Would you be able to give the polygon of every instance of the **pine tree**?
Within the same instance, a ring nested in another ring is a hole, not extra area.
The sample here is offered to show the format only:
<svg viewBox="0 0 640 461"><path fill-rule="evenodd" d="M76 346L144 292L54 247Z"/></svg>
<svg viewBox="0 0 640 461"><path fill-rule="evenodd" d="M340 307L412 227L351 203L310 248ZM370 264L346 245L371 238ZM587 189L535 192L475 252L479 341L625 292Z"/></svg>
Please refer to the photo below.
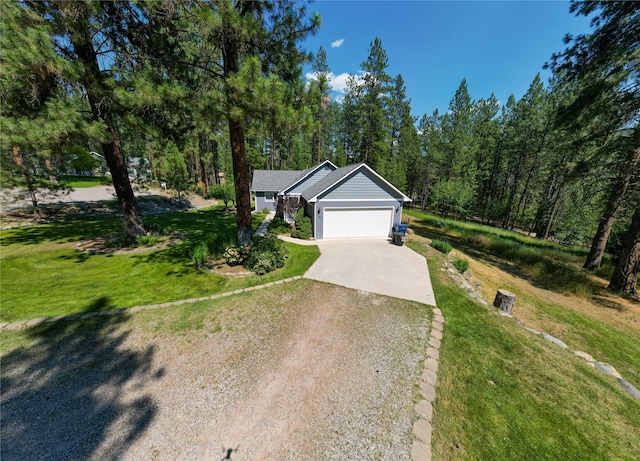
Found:
<svg viewBox="0 0 640 461"><path fill-rule="evenodd" d="M19 87L16 92L24 94L33 89L34 82L38 86L39 110L25 117L32 117L32 122L42 115L43 108L50 110L54 108L65 115L57 120L66 123L66 130L75 137L99 137L102 148L125 219L125 230L129 235L136 236L144 234L145 230L138 212L135 199L120 146L114 111L114 89L117 85L113 71L104 66L105 60L99 60L99 56L109 55L115 63L117 54L125 48L130 49L131 42L121 32L122 18L132 12L128 3L46 2L25 2L17 4L6 1L3 5L3 29L12 33L3 35L8 40L13 40L15 53L8 55L4 63L7 67L26 71L35 78L20 78L16 83ZM69 103L77 95L84 95L91 118L85 121L77 104ZM47 135L55 137L60 131L54 127ZM28 63L29 56L39 55L32 63Z"/></svg>
<svg viewBox="0 0 640 461"><path fill-rule="evenodd" d="M362 118L362 124L363 130L361 148L361 160L368 164L375 170L379 170L383 166L388 153L388 124L384 104L384 99L389 89L390 78L386 72L388 61L386 53L379 38L375 38L370 45L368 59L361 64L363 73L360 88L362 93L358 103L360 107L359 113Z"/></svg>
<svg viewBox="0 0 640 461"><path fill-rule="evenodd" d="M640 84L637 70L640 66L640 57L637 52L640 47L640 9L632 2L617 2L597 1L581 2L573 0L570 9L574 14L586 16L593 15L591 24L594 29L592 33L565 38L565 43L570 46L563 52L554 55L549 66L563 78L578 83L579 93L573 102L559 111L559 119L566 125L576 130L580 130L587 126L591 128L586 135L592 139L621 130L628 134L631 145L627 151L627 164L620 172L599 223L585 267L590 269L598 266L604 252L607 240L620 204L628 187L627 174L632 171L640 156L640 125L637 117L640 110ZM632 265L638 256L632 235L623 249L624 260L619 260L619 265ZM613 290L622 287L631 295L635 290L635 279L632 287L624 281L623 271L616 268L610 284Z"/></svg>

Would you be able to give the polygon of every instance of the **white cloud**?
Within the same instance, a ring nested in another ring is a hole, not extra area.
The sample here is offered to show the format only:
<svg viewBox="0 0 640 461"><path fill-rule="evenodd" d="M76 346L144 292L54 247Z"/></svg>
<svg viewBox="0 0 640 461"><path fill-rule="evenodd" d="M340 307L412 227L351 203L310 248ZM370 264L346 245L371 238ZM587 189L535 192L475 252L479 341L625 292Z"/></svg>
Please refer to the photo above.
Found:
<svg viewBox="0 0 640 461"><path fill-rule="evenodd" d="M329 81L329 85L334 92L344 93L346 90L348 78L352 76L355 77L356 81L359 83L362 77L361 75L355 75L347 73L343 73L336 75L331 72L327 75ZM317 74L309 72L305 76L307 80L317 80Z"/></svg>
<svg viewBox="0 0 640 461"><path fill-rule="evenodd" d="M342 46L345 41L345 39L339 39L331 43L331 47L334 48L338 48Z"/></svg>

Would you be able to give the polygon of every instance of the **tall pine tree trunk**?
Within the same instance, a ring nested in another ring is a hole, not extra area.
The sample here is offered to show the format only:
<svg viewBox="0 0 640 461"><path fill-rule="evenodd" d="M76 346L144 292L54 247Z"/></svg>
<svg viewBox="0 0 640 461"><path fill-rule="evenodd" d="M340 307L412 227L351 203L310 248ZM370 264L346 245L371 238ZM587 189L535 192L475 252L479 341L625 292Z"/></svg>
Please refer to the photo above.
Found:
<svg viewBox="0 0 640 461"><path fill-rule="evenodd" d="M607 242L621 204L640 161L640 148L636 147L630 150L628 154L625 162L621 169L621 172L612 188L608 201L599 223L598 228L592 242L591 248L583 267L589 270L593 270L599 267L604 254ZM640 130L636 129L636 139Z"/></svg>
<svg viewBox="0 0 640 461"><path fill-rule="evenodd" d="M244 120L240 119L235 115L236 101L235 90L227 84L226 93L229 135L231 147L237 214L237 233L239 246L249 244L251 240L251 199L249 170L246 156ZM223 46L223 63L225 80L239 71L239 62L238 47L233 38L233 31L228 31Z"/></svg>
<svg viewBox="0 0 640 461"><path fill-rule="evenodd" d="M103 109L102 119L107 126L108 131L111 137L111 141L101 144L107 165L109 168L118 201L123 210L125 231L127 235L136 237L145 235L145 229L141 218L138 213L136 201L131 184L129 180L127 168L120 147L114 125L112 121L110 111Z"/></svg>
<svg viewBox="0 0 640 461"><path fill-rule="evenodd" d="M33 182L30 171L24 164L20 150L20 148L14 145L13 150L13 161L21 170L21 174L23 175L32 204L32 207L35 220L41 220L41 215L36 193L36 189Z"/></svg>
<svg viewBox="0 0 640 461"><path fill-rule="evenodd" d="M70 33L71 41L79 61L84 66L84 73L82 83L86 92L94 119L101 120L105 123L109 140L102 144L103 151L107 165L110 171L116 194L124 215L125 234L135 237L145 234L144 226L138 212L134 193L129 180L127 168L120 148L119 139L115 126L110 105L113 96L108 84L104 82L105 76L100 70L96 51L93 47L91 33L88 28L88 23L83 19L87 15L86 6L80 3L68 5L70 10L65 12L73 23L69 25L75 29Z"/></svg>
<svg viewBox="0 0 640 461"><path fill-rule="evenodd" d="M636 287L638 276L640 269L640 203L638 203L634 214L630 228L626 236L620 257L609 284L609 290L617 292L623 292L636 298L638 297Z"/></svg>

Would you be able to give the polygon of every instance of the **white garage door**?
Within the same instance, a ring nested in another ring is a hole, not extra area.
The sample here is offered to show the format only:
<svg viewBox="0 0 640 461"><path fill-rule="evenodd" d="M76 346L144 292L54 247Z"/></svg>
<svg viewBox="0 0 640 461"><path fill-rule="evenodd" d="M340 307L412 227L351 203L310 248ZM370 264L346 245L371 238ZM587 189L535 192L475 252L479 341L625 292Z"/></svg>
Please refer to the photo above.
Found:
<svg viewBox="0 0 640 461"><path fill-rule="evenodd" d="M391 229L393 216L393 208L386 207L384 208L324 208L323 231L323 239L338 238L358 238L381 237L388 237Z"/></svg>

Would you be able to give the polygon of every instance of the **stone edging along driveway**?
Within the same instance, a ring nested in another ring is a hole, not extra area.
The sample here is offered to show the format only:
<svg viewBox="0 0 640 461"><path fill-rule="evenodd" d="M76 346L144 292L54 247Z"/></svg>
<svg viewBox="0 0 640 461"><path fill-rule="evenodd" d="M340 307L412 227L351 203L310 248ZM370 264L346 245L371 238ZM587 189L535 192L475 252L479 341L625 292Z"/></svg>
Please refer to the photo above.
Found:
<svg viewBox="0 0 640 461"><path fill-rule="evenodd" d="M32 327L44 323L60 321L64 320L69 321L81 319L86 319L98 316L116 315L136 312L142 310L148 310L175 306L209 300L213 300L233 295L262 289L301 279L302 275L267 283L262 285L240 289L229 292L207 296L157 304L138 306L127 308L116 309L90 312L82 314L75 314L43 318L36 318L29 320L22 320L9 323L0 323L0 329L14 330L23 327Z"/></svg>
<svg viewBox="0 0 640 461"><path fill-rule="evenodd" d="M427 354L427 358L424 363L424 370L421 378L420 387L420 393L424 399L419 402L416 406L416 411L420 418L414 423L413 432L417 439L413 443L411 455L413 461L431 461L431 442L433 406L432 405L436 398L436 392L435 387L437 380L437 374L439 362L439 350L443 336L444 324L444 318L439 308L433 308L433 314L432 325L428 343Z"/></svg>

